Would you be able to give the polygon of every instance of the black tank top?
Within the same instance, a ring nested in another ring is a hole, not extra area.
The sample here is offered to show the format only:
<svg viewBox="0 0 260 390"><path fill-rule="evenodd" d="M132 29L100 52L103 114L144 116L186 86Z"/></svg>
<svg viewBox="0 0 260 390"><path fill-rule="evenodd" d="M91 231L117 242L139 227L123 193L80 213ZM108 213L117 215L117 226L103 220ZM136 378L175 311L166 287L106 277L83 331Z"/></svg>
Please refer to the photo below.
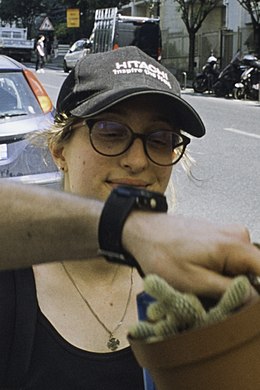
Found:
<svg viewBox="0 0 260 390"><path fill-rule="evenodd" d="M38 314L33 352L30 367L25 386L21 389L44 390L131 390L143 390L144 388L141 369L138 365L134 357L130 347L122 350L111 353L95 353L82 350L68 343L56 330L43 314L38 309Z"/></svg>
<svg viewBox="0 0 260 390"><path fill-rule="evenodd" d="M56 330L40 310L37 302L34 277L31 269L0 272L0 389L39 390L144 390L142 369L138 366L130 347L111 353L95 353L82 350L68 343Z"/></svg>

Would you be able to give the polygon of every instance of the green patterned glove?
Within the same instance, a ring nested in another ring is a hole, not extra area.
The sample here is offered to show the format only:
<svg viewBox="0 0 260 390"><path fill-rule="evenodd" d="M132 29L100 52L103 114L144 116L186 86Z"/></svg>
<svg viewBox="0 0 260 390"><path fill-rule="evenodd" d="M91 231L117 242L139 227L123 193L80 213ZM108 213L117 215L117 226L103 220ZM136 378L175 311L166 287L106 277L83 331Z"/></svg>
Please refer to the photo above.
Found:
<svg viewBox="0 0 260 390"><path fill-rule="evenodd" d="M144 278L144 291L156 299L156 301L150 304L147 310L147 321L141 321L129 329L129 334L132 338L145 340L149 342L153 342L162 340L167 337L187 330L192 329L219 321L221 321L244 304L246 298L250 296L251 286L247 276L239 276L234 279L231 285L225 292L216 306L206 311L200 301L195 295L191 294L180 293L169 285L166 281L156 275L150 275Z"/></svg>

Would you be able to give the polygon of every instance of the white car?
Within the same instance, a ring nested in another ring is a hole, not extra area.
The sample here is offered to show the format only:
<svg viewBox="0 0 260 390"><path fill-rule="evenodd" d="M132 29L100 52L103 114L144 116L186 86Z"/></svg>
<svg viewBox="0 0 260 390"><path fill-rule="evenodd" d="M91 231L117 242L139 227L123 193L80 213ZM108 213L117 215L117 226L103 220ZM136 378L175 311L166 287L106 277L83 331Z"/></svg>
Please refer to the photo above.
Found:
<svg viewBox="0 0 260 390"><path fill-rule="evenodd" d="M91 43L89 39L83 38L74 43L67 52L64 57L63 66L64 72L68 72L72 69L73 69L79 59L80 59L91 52Z"/></svg>
<svg viewBox="0 0 260 390"><path fill-rule="evenodd" d="M55 188L60 188L60 175L48 149L39 147L28 140L27 136L32 133L42 131L47 128L53 123L54 117L54 107L46 91L34 73L22 64L7 56L0 55L0 187L2 179L24 183L44 185Z"/></svg>

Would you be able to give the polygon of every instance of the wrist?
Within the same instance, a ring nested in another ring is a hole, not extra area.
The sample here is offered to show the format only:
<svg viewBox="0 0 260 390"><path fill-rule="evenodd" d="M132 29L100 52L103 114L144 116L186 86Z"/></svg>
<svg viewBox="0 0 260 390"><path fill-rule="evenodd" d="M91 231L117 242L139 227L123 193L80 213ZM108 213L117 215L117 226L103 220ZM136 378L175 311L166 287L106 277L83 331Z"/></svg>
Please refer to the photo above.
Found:
<svg viewBox="0 0 260 390"><path fill-rule="evenodd" d="M122 234L122 244L125 250L133 255L139 262L138 250L140 242L140 236L143 242L143 236L147 231L146 224L149 219L150 221L149 215L152 213L148 213L141 210L133 210L127 219L123 227ZM149 239L149 237L145 237L144 240Z"/></svg>
<svg viewBox="0 0 260 390"><path fill-rule="evenodd" d="M122 186L113 190L107 200L103 209L99 224L99 243L100 247L99 254L103 255L109 261L116 262L130 266L135 266L143 277L143 273L138 263L132 254L126 250L122 240L123 229L126 222L133 210L155 211L166 212L167 210L167 204L165 196L160 193L148 191L142 189L126 186ZM135 245L140 245L140 235ZM135 231L135 225L131 228Z"/></svg>

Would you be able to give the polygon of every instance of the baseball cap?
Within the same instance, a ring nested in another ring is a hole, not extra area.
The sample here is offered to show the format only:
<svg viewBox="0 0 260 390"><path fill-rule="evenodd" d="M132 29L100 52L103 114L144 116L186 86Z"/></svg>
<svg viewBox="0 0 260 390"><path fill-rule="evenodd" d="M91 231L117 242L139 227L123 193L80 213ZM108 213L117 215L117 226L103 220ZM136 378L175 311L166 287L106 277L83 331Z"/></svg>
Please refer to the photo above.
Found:
<svg viewBox="0 0 260 390"><path fill-rule="evenodd" d="M200 117L191 105L181 98L181 90L178 82L171 72L158 62L133 45L102 53L90 54L79 60L62 85L57 101L57 114L65 114L68 116L72 115L79 118L89 118L128 98L143 94L156 94L160 97L165 96L172 105L172 111L178 119L178 124L181 128L185 132L196 137L202 137L205 133L205 127Z"/></svg>

